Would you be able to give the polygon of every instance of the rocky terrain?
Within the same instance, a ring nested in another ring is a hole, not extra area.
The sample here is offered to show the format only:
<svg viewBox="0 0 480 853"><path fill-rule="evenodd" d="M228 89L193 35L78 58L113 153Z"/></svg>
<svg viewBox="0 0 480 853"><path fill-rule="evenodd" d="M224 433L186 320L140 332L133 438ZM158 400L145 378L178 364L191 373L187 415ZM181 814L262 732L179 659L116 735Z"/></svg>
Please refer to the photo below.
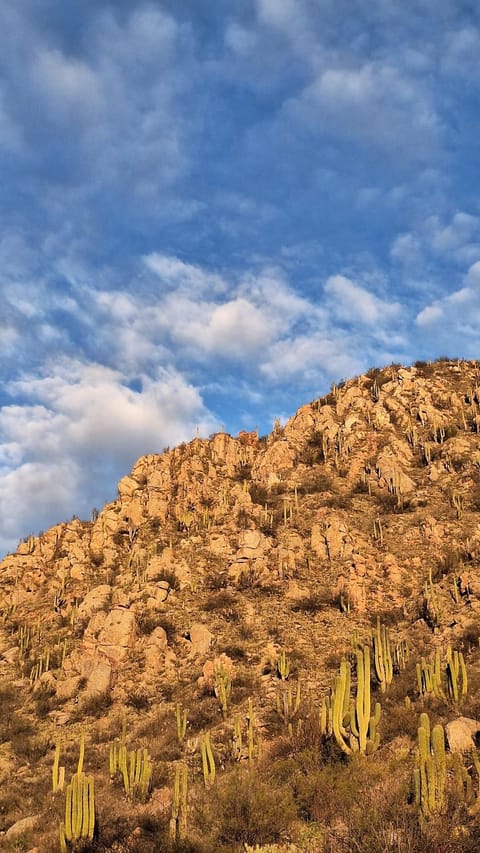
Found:
<svg viewBox="0 0 480 853"><path fill-rule="evenodd" d="M441 361L371 370L299 409L284 427L277 423L270 435L220 433L141 458L118 485L118 498L86 521L73 518L23 542L0 563L0 845L4 850L187 851L478 851L480 761L475 748L480 712L480 362ZM362 744L359 691L364 681L370 689L367 717L379 701L381 710ZM351 679L339 723L333 713L342 667ZM422 714L428 713L433 735L425 754L416 729L428 726ZM78 794L78 785L93 777L95 787ZM441 725L447 752L436 746ZM381 671L390 658L390 674Z"/></svg>

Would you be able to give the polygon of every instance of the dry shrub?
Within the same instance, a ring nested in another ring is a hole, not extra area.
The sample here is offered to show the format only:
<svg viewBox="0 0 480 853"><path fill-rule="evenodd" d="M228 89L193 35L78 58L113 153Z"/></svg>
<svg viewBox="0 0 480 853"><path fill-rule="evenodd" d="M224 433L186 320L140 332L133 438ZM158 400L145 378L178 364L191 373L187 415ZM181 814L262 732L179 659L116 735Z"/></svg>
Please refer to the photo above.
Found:
<svg viewBox="0 0 480 853"><path fill-rule="evenodd" d="M218 787L210 792L210 806L208 814L217 846L211 849L219 849L218 843L242 845L266 844L278 842L288 830L296 815L296 810L292 794L289 788L271 784L268 780L264 781L256 774L236 768L233 772L219 781Z"/></svg>
<svg viewBox="0 0 480 853"><path fill-rule="evenodd" d="M327 607L331 605L331 596L330 592L322 594L318 593L312 593L302 598L295 601L291 606L291 610L294 612L302 612L312 614L319 612Z"/></svg>
<svg viewBox="0 0 480 853"><path fill-rule="evenodd" d="M238 600L232 593L226 590L221 590L207 597L202 606L202 610L206 612L216 612L227 621L238 621L239 617L238 610Z"/></svg>

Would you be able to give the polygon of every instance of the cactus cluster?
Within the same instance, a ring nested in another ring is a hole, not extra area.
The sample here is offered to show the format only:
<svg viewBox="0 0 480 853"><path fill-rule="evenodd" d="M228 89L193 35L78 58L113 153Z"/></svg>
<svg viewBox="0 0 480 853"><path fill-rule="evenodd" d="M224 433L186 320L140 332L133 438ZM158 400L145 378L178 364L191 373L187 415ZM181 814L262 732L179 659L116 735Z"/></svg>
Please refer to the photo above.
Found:
<svg viewBox="0 0 480 853"><path fill-rule="evenodd" d="M277 711L290 735L293 735L293 720L297 717L301 703L301 691L300 682L297 683L295 691L291 683L281 685L278 689L276 703Z"/></svg>
<svg viewBox="0 0 480 853"><path fill-rule="evenodd" d="M207 731L200 745L202 764L202 768L205 786L207 787L214 784L216 773L215 761L211 745L210 736Z"/></svg>
<svg viewBox="0 0 480 853"><path fill-rule="evenodd" d="M110 773L113 777L117 772L121 772L125 793L129 799L136 799L145 800L149 794L152 772L152 764L147 748L140 748L128 751L125 743L113 742L110 747Z"/></svg>
<svg viewBox="0 0 480 853"><path fill-rule="evenodd" d="M95 803L94 780L93 775L86 775L83 771L83 766L85 751L85 737L82 731L77 769L66 789L65 814L65 820L60 826L60 846L62 853L66 853L68 848L66 843L75 845L77 841L91 841L94 835L95 827ZM64 768L59 768L60 746L58 741L57 744L52 772L52 784L55 792L63 787L64 777Z"/></svg>
<svg viewBox="0 0 480 853"><path fill-rule="evenodd" d="M447 768L445 746L445 737L442 725L438 724L431 729L428 714L422 713L420 717L420 724L418 732L417 766L414 771L415 802L423 819L427 819L443 810L445 803L445 796L447 777Z"/></svg>
<svg viewBox="0 0 480 853"><path fill-rule="evenodd" d="M438 699L457 704L466 696L468 688L468 679L466 667L462 652L453 651L449 643L445 657L444 666L442 665L440 648L437 648L433 661L429 662L422 656L420 663L416 664L417 685L420 696L434 695Z"/></svg>
<svg viewBox="0 0 480 853"><path fill-rule="evenodd" d="M232 753L234 760L239 761L247 757L250 765L258 753L258 745L256 741L255 724L255 718L252 699L250 698L248 704L248 711L246 719L247 726L246 731L246 748L244 748L244 740L242 730L242 724L240 715L236 714L233 722L232 745Z"/></svg>
<svg viewBox="0 0 480 853"><path fill-rule="evenodd" d="M215 670L214 675L214 691L219 701L222 712L224 718L226 718L228 710L228 701L231 691L232 685L229 673L223 665L219 665Z"/></svg>
<svg viewBox="0 0 480 853"><path fill-rule="evenodd" d="M71 781L66 790L65 821L60 827L60 846L63 853L67 850L67 842L75 842L81 840L93 840L95 825L95 806L94 779L92 775L87 775L82 772L74 774Z"/></svg>
<svg viewBox="0 0 480 853"><path fill-rule="evenodd" d="M355 697L351 698L350 694L351 678L351 667L345 658L341 661L340 672L336 679L331 699L331 720L333 733L340 748L348 755L357 752L364 754L369 754L375 751L379 747L380 738L377 728L381 715L381 705L377 702L372 715L371 710L370 665L370 648L366 645L361 649L357 649L356 656L356 669L357 679L355 687Z"/></svg>
<svg viewBox="0 0 480 853"><path fill-rule="evenodd" d="M380 686L381 691L385 692L393 677L393 663L388 628L380 623L378 618L376 629L373 635L373 644L375 673Z"/></svg>
<svg viewBox="0 0 480 853"><path fill-rule="evenodd" d="M290 672L290 663L287 657L285 650L282 650L277 660L276 665L277 674L282 681L286 681L288 679Z"/></svg>

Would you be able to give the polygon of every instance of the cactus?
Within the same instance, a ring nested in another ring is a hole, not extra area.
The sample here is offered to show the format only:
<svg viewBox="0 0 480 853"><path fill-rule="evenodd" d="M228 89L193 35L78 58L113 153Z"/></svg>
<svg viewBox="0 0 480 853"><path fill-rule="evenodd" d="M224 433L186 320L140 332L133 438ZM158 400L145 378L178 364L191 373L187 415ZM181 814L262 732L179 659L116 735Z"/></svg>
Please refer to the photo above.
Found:
<svg viewBox="0 0 480 853"><path fill-rule="evenodd" d="M442 725L438 724L431 730L428 714L422 713L420 717L420 725L418 729L418 743L417 766L414 771L415 801L422 819L426 819L442 811L445 803L445 793L447 774L444 731Z"/></svg>
<svg viewBox="0 0 480 853"><path fill-rule="evenodd" d="M128 798L145 800L149 792L152 773L152 765L150 757L146 748L134 750L128 753L126 746L123 742L118 749L118 768L122 775L125 792Z"/></svg>
<svg viewBox="0 0 480 853"><path fill-rule="evenodd" d="M182 743L185 737L187 724L187 710L185 709L182 710L180 703L176 703L176 726L177 738L180 744Z"/></svg>
<svg viewBox="0 0 480 853"><path fill-rule="evenodd" d="M215 762L212 750L209 733L207 732L200 745L201 749L202 766L204 781L206 787L214 783L216 773Z"/></svg>
<svg viewBox="0 0 480 853"><path fill-rule="evenodd" d="M426 622L429 624L433 631L440 627L442 619L442 613L433 583L431 568L429 571L429 578L424 587L423 614Z"/></svg>
<svg viewBox="0 0 480 853"><path fill-rule="evenodd" d="M401 640L396 643L393 649L393 658L394 672L399 672L404 670L408 661L410 652L408 644L406 640Z"/></svg>
<svg viewBox="0 0 480 853"><path fill-rule="evenodd" d="M258 747L255 741L255 719L253 707L253 702L252 698L249 698L248 703L247 728L248 761L250 765L258 752Z"/></svg>
<svg viewBox="0 0 480 853"><path fill-rule="evenodd" d="M224 666L220 665L215 669L214 676L214 691L219 701L222 712L224 718L226 718L228 709L228 701L231 691L231 679L229 674Z"/></svg>
<svg viewBox="0 0 480 853"><path fill-rule="evenodd" d="M380 623L380 619L378 617L377 626L373 638L374 659L375 671L382 692L385 692L393 677L393 664L390 645L390 641L388 629Z"/></svg>
<svg viewBox="0 0 480 853"><path fill-rule="evenodd" d="M364 754L370 754L378 748L380 739L377 729L381 714L381 704L376 703L374 714L371 714L370 681L370 648L366 646L362 649L358 649L356 654L357 672L357 679L355 699L350 699L350 683L351 677L350 666L345 659L341 662L340 673L335 682L332 700L332 723L333 733L340 748L348 755L357 752Z"/></svg>
<svg viewBox="0 0 480 853"><path fill-rule="evenodd" d="M77 773L78 775L82 774L83 770L84 757L85 753L85 735L82 730L80 741L80 746L79 757L77 767Z"/></svg>
<svg viewBox="0 0 480 853"><path fill-rule="evenodd" d="M290 671L290 663L287 657L285 650L282 650L276 664L277 673L281 680L285 681L288 679Z"/></svg>
<svg viewBox="0 0 480 853"><path fill-rule="evenodd" d="M383 529L381 519L377 518L378 519L374 519L373 526L373 538L375 541L379 541L381 546L383 546Z"/></svg>
<svg viewBox="0 0 480 853"><path fill-rule="evenodd" d="M82 772L74 774L71 781L66 790L65 821L60 828L60 842L62 849L66 849L66 842L82 840L93 840L95 825L95 812L94 779L92 775L86 775Z"/></svg>
<svg viewBox="0 0 480 853"><path fill-rule="evenodd" d="M175 774L172 805L172 815L170 821L170 836L174 843L182 840L186 837L187 829L187 793L188 773L186 764L178 764L175 769Z"/></svg>
<svg viewBox="0 0 480 853"><path fill-rule="evenodd" d="M258 753L258 746L255 739L255 719L252 699L248 699L248 712L246 716L246 740L245 744L242 728L242 723L240 714L235 714L232 737L232 753L234 760L239 761L248 756L248 763L251 764Z"/></svg>
<svg viewBox="0 0 480 853"><path fill-rule="evenodd" d="M453 492L451 496L452 506L455 508L456 512L457 519L460 520L462 516L464 506L463 501L463 497L461 493Z"/></svg>
<svg viewBox="0 0 480 853"><path fill-rule="evenodd" d="M63 791L65 780L65 766L59 766L61 747L60 737L56 742L54 761L52 768L52 790L55 795L59 791Z"/></svg>
<svg viewBox="0 0 480 853"><path fill-rule="evenodd" d="M297 715L300 708L301 698L301 693L300 682L298 682L295 693L291 684L283 684L277 693L276 705L278 713L287 729L289 734L293 735L293 720Z"/></svg>
<svg viewBox="0 0 480 853"><path fill-rule="evenodd" d="M242 757L243 744L243 740L240 714L236 714L234 720L234 726L232 738L232 748L233 756L236 761L240 761Z"/></svg>
<svg viewBox="0 0 480 853"><path fill-rule="evenodd" d="M433 662L429 663L422 657L421 662L416 665L418 691L421 697L432 693L436 698L456 705L466 696L468 688L468 677L462 652L453 651L449 644L445 657L445 667L442 669L441 658L441 649L437 648ZM445 687L443 677L445 675Z"/></svg>
<svg viewBox="0 0 480 853"><path fill-rule="evenodd" d="M450 643L447 648L446 661L447 693L454 704L458 704L459 700L466 696L468 687L468 680L466 668L462 652L452 651Z"/></svg>
<svg viewBox="0 0 480 853"><path fill-rule="evenodd" d="M327 695L322 697L320 708L320 713L319 718L321 736L330 736L333 734L332 705L331 695Z"/></svg>

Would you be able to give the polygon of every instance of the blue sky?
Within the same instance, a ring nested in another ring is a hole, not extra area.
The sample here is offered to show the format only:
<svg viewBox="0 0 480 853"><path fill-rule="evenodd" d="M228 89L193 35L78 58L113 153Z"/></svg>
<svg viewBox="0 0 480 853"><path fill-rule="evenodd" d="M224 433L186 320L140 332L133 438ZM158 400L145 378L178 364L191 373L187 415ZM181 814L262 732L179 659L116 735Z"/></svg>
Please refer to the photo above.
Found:
<svg viewBox="0 0 480 853"><path fill-rule="evenodd" d="M270 430L275 417L287 418L300 405L327 391L331 383L378 365L446 355L477 358L480 311L480 156L480 52L478 4L450 0L214 0L160 0L154 3L93 0L0 0L0 553L15 547L19 538L72 516L89 517L91 508L115 497L117 481L141 455L220 428Z"/></svg>

